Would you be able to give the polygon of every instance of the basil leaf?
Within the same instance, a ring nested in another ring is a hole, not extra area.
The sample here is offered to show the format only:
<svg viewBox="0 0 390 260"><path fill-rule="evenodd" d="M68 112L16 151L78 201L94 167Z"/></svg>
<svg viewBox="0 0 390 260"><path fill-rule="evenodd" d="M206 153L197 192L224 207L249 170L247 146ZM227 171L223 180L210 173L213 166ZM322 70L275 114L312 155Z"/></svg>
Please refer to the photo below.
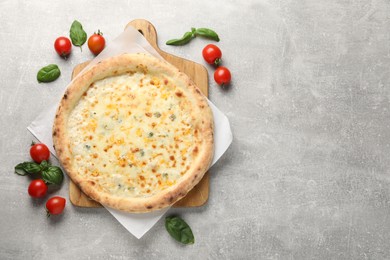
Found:
<svg viewBox="0 0 390 260"><path fill-rule="evenodd" d="M81 47L86 41L87 39L87 35L82 26L81 23L76 20L72 23L70 30L70 37L73 45Z"/></svg>
<svg viewBox="0 0 390 260"><path fill-rule="evenodd" d="M194 244L194 237L191 229L187 223L182 219L180 217L174 216L170 216L165 218L165 225L166 229L168 232L174 239L183 244Z"/></svg>
<svg viewBox="0 0 390 260"><path fill-rule="evenodd" d="M165 43L168 45L173 45L177 46L180 45L184 45L190 41L194 36L193 37L193 32L187 32L179 39L175 39L169 40Z"/></svg>
<svg viewBox="0 0 390 260"><path fill-rule="evenodd" d="M40 69L37 74L37 78L38 82L51 82L55 80L59 77L61 73L58 66L54 64L50 64Z"/></svg>
<svg viewBox="0 0 390 260"><path fill-rule="evenodd" d="M40 165L34 162L24 162L15 166L15 173L22 176L33 173L37 173L41 171L41 169Z"/></svg>
<svg viewBox="0 0 390 260"><path fill-rule="evenodd" d="M220 41L220 40L216 32L208 28L198 28L197 30L196 28L195 34L196 36L200 36L214 40L218 42Z"/></svg>
<svg viewBox="0 0 390 260"><path fill-rule="evenodd" d="M46 160L43 160L40 165L41 171L45 171L50 165Z"/></svg>
<svg viewBox="0 0 390 260"><path fill-rule="evenodd" d="M55 166L49 166L46 170L42 171L42 178L46 183L51 184L61 185L62 182L64 177L63 174L62 170L59 167Z"/></svg>

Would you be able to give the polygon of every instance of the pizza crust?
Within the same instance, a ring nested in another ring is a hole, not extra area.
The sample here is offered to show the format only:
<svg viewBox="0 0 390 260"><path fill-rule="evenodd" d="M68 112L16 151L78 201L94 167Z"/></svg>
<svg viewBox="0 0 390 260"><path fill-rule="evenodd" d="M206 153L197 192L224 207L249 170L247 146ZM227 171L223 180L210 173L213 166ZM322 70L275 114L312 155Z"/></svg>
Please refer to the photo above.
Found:
<svg viewBox="0 0 390 260"><path fill-rule="evenodd" d="M93 66L75 79L66 91L60 103L56 113L53 128L53 141L56 152L60 162L69 176L81 189L86 195L106 206L124 211L137 213L148 212L164 208L172 205L187 194L202 178L209 167L213 157L214 148L213 139L213 119L211 110L205 98L189 77L167 62L156 58L150 55L138 53L139 54L125 54L104 60ZM84 93L88 90L92 83L108 77L120 75L135 71L147 74L153 74L157 75L163 73L170 76L178 88L185 92L187 98L193 126L197 130L198 134L194 141L194 150L196 153L190 167L177 183L149 197L124 197L113 193L109 193L104 190L95 182L79 174L74 164L71 151L72 145L69 139L68 119Z"/></svg>

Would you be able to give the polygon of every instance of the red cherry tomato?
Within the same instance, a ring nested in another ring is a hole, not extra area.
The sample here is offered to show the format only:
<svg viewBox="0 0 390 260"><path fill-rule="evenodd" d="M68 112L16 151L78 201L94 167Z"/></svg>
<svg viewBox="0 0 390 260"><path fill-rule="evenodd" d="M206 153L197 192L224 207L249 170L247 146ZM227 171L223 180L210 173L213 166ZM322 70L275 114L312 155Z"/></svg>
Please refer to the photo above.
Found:
<svg viewBox="0 0 390 260"><path fill-rule="evenodd" d="M225 67L221 66L217 68L214 74L214 78L217 84L221 85L225 85L229 83L231 80L231 75L230 71Z"/></svg>
<svg viewBox="0 0 390 260"><path fill-rule="evenodd" d="M88 46L90 50L94 55L98 55L105 47L105 40L102 33L101 33L99 29L98 33L95 33L89 37L88 42Z"/></svg>
<svg viewBox="0 0 390 260"><path fill-rule="evenodd" d="M71 52L72 45L70 40L66 37L61 37L57 38L54 44L55 49L58 54L59 55L64 58L66 58Z"/></svg>
<svg viewBox="0 0 390 260"><path fill-rule="evenodd" d="M37 163L41 163L43 160L48 161L50 157L50 152L48 148L45 144L39 143L31 146L30 151L30 155L33 160Z"/></svg>
<svg viewBox="0 0 390 260"><path fill-rule="evenodd" d="M48 188L45 182L41 179L36 179L38 180L33 180L30 184L28 188L28 192L31 197L36 198L41 198L45 196L47 192Z"/></svg>
<svg viewBox="0 0 390 260"><path fill-rule="evenodd" d="M202 52L203 57L207 63L212 64L219 65L219 64L221 61L222 53L221 51L216 45L212 44L207 44L209 45L205 46Z"/></svg>
<svg viewBox="0 0 390 260"><path fill-rule="evenodd" d="M62 197L57 196L50 198L46 203L46 209L48 218L51 215L57 215L62 213L65 207L66 201L66 199Z"/></svg>

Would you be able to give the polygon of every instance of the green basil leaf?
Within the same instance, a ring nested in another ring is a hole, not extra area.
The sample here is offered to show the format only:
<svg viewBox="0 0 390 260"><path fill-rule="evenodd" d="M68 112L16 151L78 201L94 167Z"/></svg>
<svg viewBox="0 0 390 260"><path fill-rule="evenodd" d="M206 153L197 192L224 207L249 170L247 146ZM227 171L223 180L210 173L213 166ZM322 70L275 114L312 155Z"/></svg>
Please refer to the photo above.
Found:
<svg viewBox="0 0 390 260"><path fill-rule="evenodd" d="M15 173L22 176L33 173L37 173L41 171L41 169L40 165L34 162L24 162L15 166Z"/></svg>
<svg viewBox="0 0 390 260"><path fill-rule="evenodd" d="M43 160L40 165L41 169L41 171L43 171L47 170L47 168L51 165L45 160Z"/></svg>
<svg viewBox="0 0 390 260"><path fill-rule="evenodd" d="M59 167L55 166L49 166L46 170L42 171L42 178L46 183L50 184L61 185L62 182L64 177L62 170Z"/></svg>
<svg viewBox="0 0 390 260"><path fill-rule="evenodd" d="M167 216L165 220L165 225L166 229L168 232L174 239L183 244L194 244L194 237L191 229L187 223L182 219L180 217L174 216Z"/></svg>
<svg viewBox="0 0 390 260"><path fill-rule="evenodd" d="M70 37L73 45L81 47L86 41L87 39L87 35L79 21L75 20L72 24L70 30Z"/></svg>
<svg viewBox="0 0 390 260"><path fill-rule="evenodd" d="M174 46L184 45L190 41L194 36L192 32L187 32L179 39L175 39L169 40L165 43L168 45L176 45Z"/></svg>
<svg viewBox="0 0 390 260"><path fill-rule="evenodd" d="M220 41L220 40L217 33L214 31L208 28L198 28L197 30L196 28L195 34L196 36L200 36L214 40L218 42Z"/></svg>
<svg viewBox="0 0 390 260"><path fill-rule="evenodd" d="M37 78L38 82L51 82L55 80L59 77L61 73L59 68L58 66L54 64L50 64L40 69L37 74Z"/></svg>

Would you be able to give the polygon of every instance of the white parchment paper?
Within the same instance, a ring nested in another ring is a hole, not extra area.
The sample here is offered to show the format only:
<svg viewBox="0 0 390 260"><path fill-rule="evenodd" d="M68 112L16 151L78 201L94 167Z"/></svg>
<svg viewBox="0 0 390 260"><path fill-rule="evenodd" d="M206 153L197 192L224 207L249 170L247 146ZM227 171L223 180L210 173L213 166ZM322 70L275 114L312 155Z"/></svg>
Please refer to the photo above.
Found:
<svg viewBox="0 0 390 260"><path fill-rule="evenodd" d="M157 52L137 30L129 26L100 53L79 75L99 61L111 57L126 53L148 53L158 58L163 59ZM168 208L150 213L136 214L128 213L105 207L129 232L139 239L170 209ZM27 128L39 141L46 144L54 156L56 156L53 146L52 135L52 127L57 106L61 97L53 98L53 105L48 109L42 112ZM215 126L214 132L215 150L212 165L220 158L227 149L231 143L233 138L228 119L215 105L208 101L213 113Z"/></svg>

